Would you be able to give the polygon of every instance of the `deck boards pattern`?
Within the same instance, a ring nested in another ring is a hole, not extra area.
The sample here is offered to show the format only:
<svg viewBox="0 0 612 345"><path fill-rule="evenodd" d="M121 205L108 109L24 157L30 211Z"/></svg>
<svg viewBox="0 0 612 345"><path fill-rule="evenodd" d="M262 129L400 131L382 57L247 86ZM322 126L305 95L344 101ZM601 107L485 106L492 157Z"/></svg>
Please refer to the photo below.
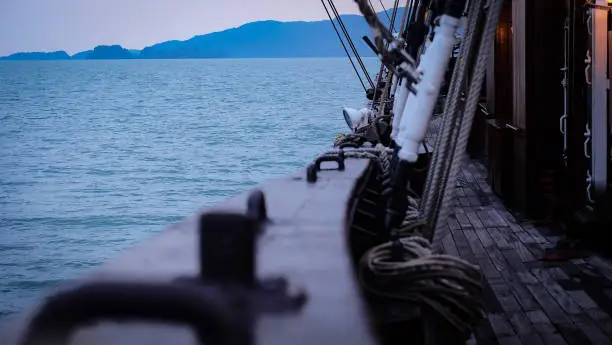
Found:
<svg viewBox="0 0 612 345"><path fill-rule="evenodd" d="M506 345L515 344L535 345L612 344L612 264L601 256L592 255L585 258L563 262L549 263L538 260L547 248L552 247L558 239L545 228L539 228L528 222L518 222L505 208L486 181L486 169L481 164L471 161L465 165L458 180L458 190L454 213L448 220L449 234L442 242L443 250L449 254L459 256L481 267L485 277L484 294L488 317L479 324L468 344Z"/></svg>

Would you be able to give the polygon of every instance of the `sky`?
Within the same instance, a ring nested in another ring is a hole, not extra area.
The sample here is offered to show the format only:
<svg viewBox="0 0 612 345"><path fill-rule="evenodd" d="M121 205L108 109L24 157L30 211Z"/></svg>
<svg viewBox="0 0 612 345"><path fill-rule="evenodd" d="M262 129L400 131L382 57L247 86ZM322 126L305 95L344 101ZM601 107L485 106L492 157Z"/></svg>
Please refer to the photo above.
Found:
<svg viewBox="0 0 612 345"><path fill-rule="evenodd" d="M140 49L153 44L173 39L183 40L201 34L223 30L257 20L277 20L284 21L303 20L307 21L326 19L326 14L319 0L0 0L0 56L25 51L50 51L65 50L70 54L91 49L98 45L119 44L129 49ZM358 13L357 7L353 0L334 0L340 14ZM377 12L382 9L380 0L371 0ZM381 0L387 9L392 7L394 0Z"/></svg>

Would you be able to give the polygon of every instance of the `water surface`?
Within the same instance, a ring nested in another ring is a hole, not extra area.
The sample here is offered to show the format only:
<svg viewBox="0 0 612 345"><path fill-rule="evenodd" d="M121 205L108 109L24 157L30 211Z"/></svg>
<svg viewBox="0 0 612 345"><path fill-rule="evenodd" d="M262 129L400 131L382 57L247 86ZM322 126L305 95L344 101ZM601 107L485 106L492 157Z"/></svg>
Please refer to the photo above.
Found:
<svg viewBox="0 0 612 345"><path fill-rule="evenodd" d="M260 60L153 60L0 62L0 319L21 310L50 288L86 272L117 253L199 209L246 190L266 180L293 172L306 164L321 151L330 148L336 134L346 128L340 110L344 106L358 107L364 103L363 91L346 59L264 59ZM377 67L376 59L365 59L372 71Z"/></svg>

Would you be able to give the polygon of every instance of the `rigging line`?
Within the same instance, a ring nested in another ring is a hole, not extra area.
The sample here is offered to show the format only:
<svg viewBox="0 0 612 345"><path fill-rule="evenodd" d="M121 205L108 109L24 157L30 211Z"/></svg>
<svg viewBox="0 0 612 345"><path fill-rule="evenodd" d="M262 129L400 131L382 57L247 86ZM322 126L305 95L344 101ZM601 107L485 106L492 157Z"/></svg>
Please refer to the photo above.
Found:
<svg viewBox="0 0 612 345"><path fill-rule="evenodd" d="M385 69L385 64L383 63L380 67L379 72L376 76L376 84L374 90L374 95L373 100L371 104L370 110L373 111L376 104L376 95L378 91L378 88L382 81L384 77L383 76ZM384 115L386 96L385 92L388 92L388 87L389 81L387 80L387 83L382 91L381 96L378 101L378 117ZM393 33L394 19L389 19L389 30ZM393 73L389 68L387 75L387 79L390 79L392 78ZM375 11L370 0L368 0L374 13ZM386 13L387 13L385 8L381 0L381 4ZM395 5L394 10L393 15L395 15ZM390 17L387 15L388 19Z"/></svg>
<svg viewBox="0 0 612 345"><path fill-rule="evenodd" d="M400 0L395 0L394 4L392 17L391 21L390 26L391 31L393 32L395 28L395 23L398 11L399 1Z"/></svg>
<svg viewBox="0 0 612 345"><path fill-rule="evenodd" d="M392 71L388 71L386 78L386 82L379 101L379 116L384 115L385 106L385 102L387 101L388 94L393 75ZM395 0L392 17L389 28L392 33L394 30L395 22L398 12L399 0ZM376 86L378 87L382 80L383 79L384 65L381 65L380 72L378 76L377 82ZM376 95L376 88L375 93Z"/></svg>
<svg viewBox="0 0 612 345"><path fill-rule="evenodd" d="M391 21L391 19L384 6L382 2L382 0L379 0L382 6L384 12L388 20ZM373 10L374 8L374 7L371 1L372 0L368 0L368 1L370 5L370 8L371 6Z"/></svg>
<svg viewBox="0 0 612 345"><path fill-rule="evenodd" d="M375 86L371 78L368 73L367 69L360 56L341 18L332 0L327 0L347 40L363 72L371 87L374 88Z"/></svg>
<svg viewBox="0 0 612 345"><path fill-rule="evenodd" d="M384 116L385 105L388 100L392 97L389 92L391 88L391 84L393 80L393 73L389 70L386 80L384 89L381 96L380 103L379 116ZM396 18L399 4L399 0L396 0L391 27L393 27L395 23ZM405 18L405 14L403 17ZM382 72L381 77L382 79Z"/></svg>
<svg viewBox="0 0 612 345"><path fill-rule="evenodd" d="M410 9L412 0L406 0L406 5L404 8L404 12L402 18L402 20L400 26L400 36L401 38L404 34L406 30L407 26L408 15L410 11L408 10Z"/></svg>
<svg viewBox="0 0 612 345"><path fill-rule="evenodd" d="M404 26L405 28L408 12L408 7L411 0L406 0L406 5L404 9L404 12L402 16L402 20L400 26L399 37L402 37L404 33ZM390 72L387 80L387 84L391 83L393 79L393 72L392 74L390 70L389 72ZM396 0L394 7L395 8L394 12L398 11L399 1L400 0ZM385 95L388 97L392 96L389 94L390 95Z"/></svg>
<svg viewBox="0 0 612 345"><path fill-rule="evenodd" d="M353 61L347 48L337 28L327 7L325 4L324 0L320 0L332 24L334 29L349 60L353 68L356 73L359 80L365 92L367 92L367 89L359 72Z"/></svg>
<svg viewBox="0 0 612 345"><path fill-rule="evenodd" d="M399 0L396 0L394 4L393 19L390 19L390 23L389 30L392 31L394 30L394 24L399 4ZM380 72L379 72L377 80L376 87L381 83L383 76L383 72L385 68L384 64L381 64ZM403 29L400 26L400 32L399 36L401 37ZM392 71L388 70L390 74L393 74ZM407 0L407 6L409 1L411 0ZM404 14L405 14L408 12L405 10ZM381 2L381 6L382 4L382 0L380 0ZM384 10L384 6L383 4L383 8ZM404 15L404 19L405 19L405 15ZM386 14L386 9L385 12ZM403 23L402 26L404 25ZM376 93L376 88L375 91Z"/></svg>
<svg viewBox="0 0 612 345"><path fill-rule="evenodd" d="M380 3L384 13L390 23L392 22L392 20L388 13L388 12L383 3L382 0L379 0L379 4ZM371 8L375 11L374 5L372 4L371 0L368 0L369 3ZM389 30L391 30L394 32L396 32L395 28L393 27Z"/></svg>
<svg viewBox="0 0 612 345"><path fill-rule="evenodd" d="M382 1L383 0L379 0L380 3L383 10L387 16L387 17L390 21L391 19L388 14L386 9Z"/></svg>
<svg viewBox="0 0 612 345"><path fill-rule="evenodd" d="M344 34L346 39L354 54L356 59L358 62L371 88L374 88L375 86L357 50L347 30L333 1L334 0L327 0Z"/></svg>

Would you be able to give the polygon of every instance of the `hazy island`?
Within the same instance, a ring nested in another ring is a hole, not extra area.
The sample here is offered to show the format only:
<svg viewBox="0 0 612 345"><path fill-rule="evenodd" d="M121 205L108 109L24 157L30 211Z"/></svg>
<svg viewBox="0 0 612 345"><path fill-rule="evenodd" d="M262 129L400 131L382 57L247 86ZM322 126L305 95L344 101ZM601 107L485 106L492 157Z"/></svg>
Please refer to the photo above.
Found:
<svg viewBox="0 0 612 345"><path fill-rule="evenodd" d="M168 59L213 58L285 58L308 57L340 57L345 55L329 20L307 22L301 21L292 22L262 21L249 23L239 27L198 36L182 41L176 40L159 43L140 50L129 50L119 45L100 45L91 50L80 52L71 56L64 51L16 53L5 57L0 57L0 60L89 60L112 59ZM361 36L370 35L370 30L362 16L356 15L342 15L341 17L361 56L375 56L362 40ZM379 16L383 22L389 22L385 13L381 12ZM398 11L397 28L403 13L403 8Z"/></svg>
<svg viewBox="0 0 612 345"><path fill-rule="evenodd" d="M64 51L58 51L54 52L23 52L10 55L6 57L1 57L0 59L5 60L69 60L72 58Z"/></svg>

